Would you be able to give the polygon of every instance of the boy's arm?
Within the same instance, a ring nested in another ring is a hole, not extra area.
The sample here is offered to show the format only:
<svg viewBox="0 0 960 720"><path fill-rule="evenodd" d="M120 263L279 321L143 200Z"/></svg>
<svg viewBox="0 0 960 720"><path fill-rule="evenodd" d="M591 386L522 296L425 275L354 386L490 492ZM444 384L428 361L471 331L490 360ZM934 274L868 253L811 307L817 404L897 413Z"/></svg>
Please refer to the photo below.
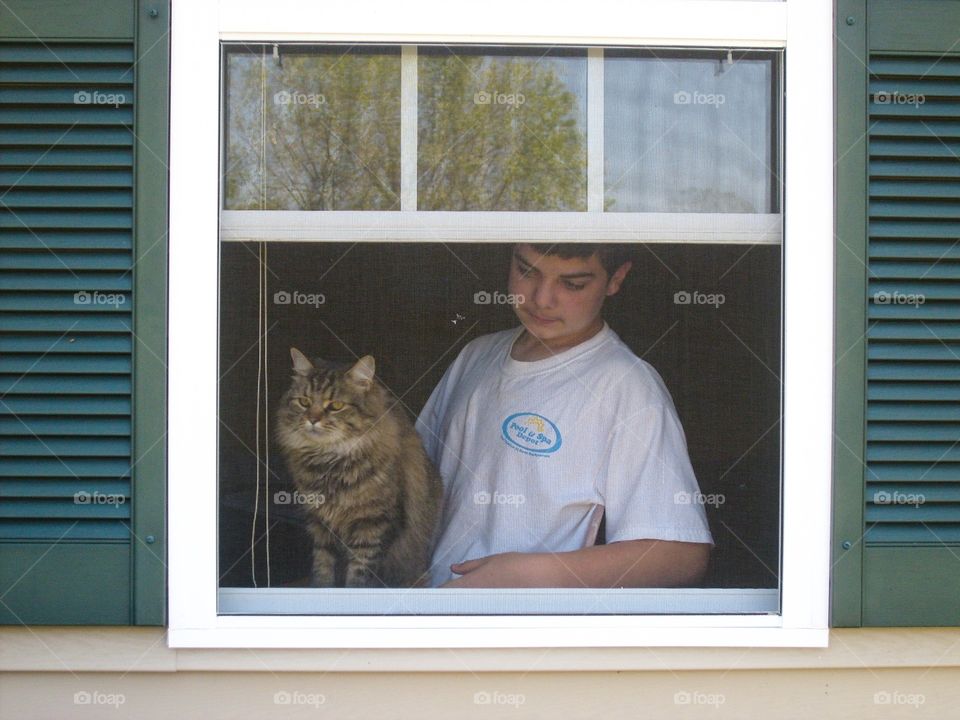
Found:
<svg viewBox="0 0 960 720"><path fill-rule="evenodd" d="M562 553L502 553L453 565L452 570L461 576L445 584L443 588L493 587L565 587L569 588L668 587L692 585L698 582L706 570L710 549L710 544L641 539L623 541Z"/></svg>

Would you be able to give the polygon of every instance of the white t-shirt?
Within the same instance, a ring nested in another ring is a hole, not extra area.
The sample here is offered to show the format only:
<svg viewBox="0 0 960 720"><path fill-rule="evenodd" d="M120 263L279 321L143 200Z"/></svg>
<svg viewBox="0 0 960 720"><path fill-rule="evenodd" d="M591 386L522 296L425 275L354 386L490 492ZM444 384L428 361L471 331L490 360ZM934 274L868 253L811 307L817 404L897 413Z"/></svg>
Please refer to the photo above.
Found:
<svg viewBox="0 0 960 720"><path fill-rule="evenodd" d="M657 372L628 348L605 322L601 331L579 345L540 361L516 361L509 353L524 326L479 337L466 345L433 391L415 425L444 482L444 505L433 554L432 585L437 586L455 577L449 564L503 552L564 552L593 545L602 515L606 512L606 541L656 539L713 544L684 437L670 394Z"/></svg>

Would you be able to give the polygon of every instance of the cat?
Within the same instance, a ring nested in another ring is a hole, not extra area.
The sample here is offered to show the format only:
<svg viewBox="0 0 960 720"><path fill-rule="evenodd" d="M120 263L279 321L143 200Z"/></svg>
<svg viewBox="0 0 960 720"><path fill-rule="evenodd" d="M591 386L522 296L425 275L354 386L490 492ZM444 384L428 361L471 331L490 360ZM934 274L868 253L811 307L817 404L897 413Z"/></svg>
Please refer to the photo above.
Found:
<svg viewBox="0 0 960 720"><path fill-rule="evenodd" d="M430 558L443 492L441 477L424 450L417 432L391 393L375 377L375 360L368 355L351 364L340 365L317 358L312 362L296 348L290 350L293 366L292 382L277 411L277 439L307 515L307 528L313 539L311 587L426 587Z"/></svg>

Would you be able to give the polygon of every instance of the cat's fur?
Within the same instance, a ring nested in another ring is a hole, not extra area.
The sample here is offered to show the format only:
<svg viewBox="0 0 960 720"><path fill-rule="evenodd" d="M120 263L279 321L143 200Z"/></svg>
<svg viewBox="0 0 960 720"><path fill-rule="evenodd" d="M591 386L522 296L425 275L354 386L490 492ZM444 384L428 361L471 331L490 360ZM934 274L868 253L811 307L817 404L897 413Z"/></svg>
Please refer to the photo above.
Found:
<svg viewBox="0 0 960 720"><path fill-rule="evenodd" d="M390 392L375 377L374 357L365 356L352 365L340 365L317 359L312 362L295 348L290 348L294 372L290 388L283 397L277 413L277 437L307 515L307 527L313 538L312 587L410 587L427 585L430 554L442 496L442 482L411 423Z"/></svg>

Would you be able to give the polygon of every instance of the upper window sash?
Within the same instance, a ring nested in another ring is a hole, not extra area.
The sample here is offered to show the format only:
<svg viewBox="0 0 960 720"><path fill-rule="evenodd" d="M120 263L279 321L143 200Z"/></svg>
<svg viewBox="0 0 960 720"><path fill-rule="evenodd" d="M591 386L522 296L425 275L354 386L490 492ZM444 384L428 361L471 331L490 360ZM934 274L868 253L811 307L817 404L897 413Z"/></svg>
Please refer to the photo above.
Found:
<svg viewBox="0 0 960 720"><path fill-rule="evenodd" d="M732 85L714 85L692 74L683 81L677 74L690 63L719 62L721 69L732 68L737 73L757 61L769 64L767 91L772 99L767 122L766 149L748 146L738 133L740 115L719 121L718 128L727 142L716 146L717 152L728 143L734 158L742 157L748 169L761 163L769 184L767 203L775 210L782 205L782 150L781 146L782 104L780 97L782 64L768 52L753 56L728 48L725 61L684 48L634 55L620 47L611 55L603 47L572 48L564 53L581 56L586 72L586 87L576 91L582 97L586 184L583 197L586 212L474 210L458 221L455 211L417 209L425 200L418 197L418 176L425 168L418 154L418 113L424 100L417 86L423 59L427 64L446 57L425 45L423 57L416 45L392 46L400 68L397 93L400 107L399 188L391 208L382 210L236 210L222 191L221 237L225 240L316 240L431 239L439 241L542 240L745 243L779 243L782 239L782 215L778 212L621 212L611 198L626 175L617 170L605 179L605 139L620 147L622 133L605 138L605 124L624 121L627 117L607 116L612 98L605 97L605 68L608 61L616 63L618 77L635 62L629 72L643 71L658 106L663 103L665 117L676 117L671 128L676 128L682 117L685 124L714 123L712 116L697 119L696 112L720 112L719 106L709 109L686 105L676 95L690 96L700 86L712 92L722 89L734 102L727 107L743 106L743 93L755 80L734 80ZM269 53L270 42L253 47L264 48L260 55L235 44L224 46L221 72L227 73L228 57L259 59L272 80L264 79L259 113L277 113L269 99L276 89L300 82L315 90L307 74L280 81L277 73L284 57L310 57L311 45L275 43L273 54ZM243 131L229 119L243 104L231 79L220 110L224 121L221 141L229 148L236 144L257 142L250 134L262 125ZM261 202L275 203L283 198L264 188L269 162L287 166L294 158L275 157L266 135L260 138ZM659 145L670 142L670 130L657 139L649 138L634 162L619 167L633 173L646 156L655 178L664 172L663 159L655 160ZM706 177L704 188L716 188L715 193L740 198L726 191L724 176ZM232 154L224 154L224 186L229 171L238 167ZM673 94L674 106L662 98L664 81ZM649 206L651 199L634 198L627 191L627 206L638 201ZM658 187L658 183L638 177L641 187ZM740 188L754 194L762 187L754 177L753 188ZM523 54L535 53L551 45L519 50ZM490 113L491 123L500 122L502 113ZM352 44L327 45L348 52ZM700 174L688 162L686 173ZM469 53L483 52L484 48L472 47ZM379 52L390 53L390 47L380 46ZM306 105L296 111L311 114ZM480 106L477 110L490 112L488 107ZM360 163L369 174L368 164Z"/></svg>

